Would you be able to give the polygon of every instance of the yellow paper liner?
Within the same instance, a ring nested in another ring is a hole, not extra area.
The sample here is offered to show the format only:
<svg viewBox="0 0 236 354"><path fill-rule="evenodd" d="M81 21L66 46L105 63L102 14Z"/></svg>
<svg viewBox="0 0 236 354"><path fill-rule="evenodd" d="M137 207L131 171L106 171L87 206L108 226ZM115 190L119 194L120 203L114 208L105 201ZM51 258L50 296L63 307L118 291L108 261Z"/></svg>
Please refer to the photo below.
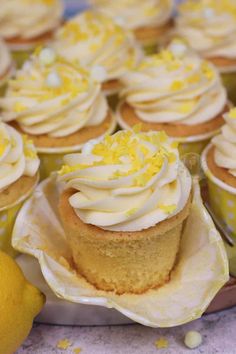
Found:
<svg viewBox="0 0 236 354"><path fill-rule="evenodd" d="M13 245L17 250L33 256L38 259L44 278L54 293L60 298L76 303L97 305L115 309L131 319L144 325L154 327L171 327L188 322L200 317L221 287L226 283L229 277L228 272L228 262L222 239L216 229L209 215L202 204L198 182L194 181L194 193L191 211L182 236L178 262L171 276L171 280L163 286L155 290L151 290L141 295L126 294L117 295L112 292L98 291L73 269L72 257L58 214L57 205L61 186L55 183L53 176L40 184L34 194L21 210L18 216L13 233Z"/></svg>
<svg viewBox="0 0 236 354"><path fill-rule="evenodd" d="M56 148L42 149L38 148L37 150L40 160L40 179L42 180L50 176L51 173L57 171L62 167L63 163L63 159L65 155L71 153L80 152L84 144L81 145L73 146L74 147ZM111 124L109 128L106 132L105 134L111 134L115 131L116 127L116 122L114 118L113 117Z"/></svg>
<svg viewBox="0 0 236 354"><path fill-rule="evenodd" d="M17 215L22 206L27 199L32 193L38 183L38 179L33 187L28 193L24 195L17 201L14 204L0 210L0 249L2 250L11 256L14 257L18 254L17 253L13 248L11 245L11 240L12 232Z"/></svg>

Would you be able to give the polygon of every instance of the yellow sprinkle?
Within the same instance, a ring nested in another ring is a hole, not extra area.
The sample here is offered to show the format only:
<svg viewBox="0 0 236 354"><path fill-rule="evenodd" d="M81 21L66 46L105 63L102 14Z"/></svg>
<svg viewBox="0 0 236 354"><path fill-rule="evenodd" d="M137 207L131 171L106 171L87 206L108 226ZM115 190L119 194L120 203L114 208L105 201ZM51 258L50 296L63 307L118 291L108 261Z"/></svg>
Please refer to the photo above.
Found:
<svg viewBox="0 0 236 354"><path fill-rule="evenodd" d="M168 346L169 344L167 339L163 337L160 337L155 343L156 348L159 349L163 349L168 348Z"/></svg>
<svg viewBox="0 0 236 354"><path fill-rule="evenodd" d="M174 81L171 86L171 90L173 91L177 91L183 89L184 85L185 84L181 81Z"/></svg>
<svg viewBox="0 0 236 354"><path fill-rule="evenodd" d="M195 74L191 76L190 76L187 81L188 81L189 84L194 84L199 82L200 80L200 76L201 75Z"/></svg>
<svg viewBox="0 0 236 354"><path fill-rule="evenodd" d="M232 108L229 113L229 115L228 113L229 118L236 119L236 107L234 108Z"/></svg>
<svg viewBox="0 0 236 354"><path fill-rule="evenodd" d="M173 205L158 205L158 209L159 208L164 212L168 214L170 214L174 212L176 210L177 206L176 204L171 204Z"/></svg>
<svg viewBox="0 0 236 354"><path fill-rule="evenodd" d="M138 208L133 208L129 210L126 212L126 213L127 216L131 216L136 213L136 210L137 212Z"/></svg>
<svg viewBox="0 0 236 354"><path fill-rule="evenodd" d="M190 101L192 102L187 102L182 104L179 109L179 112L185 114L187 114L191 112L194 106L195 102Z"/></svg>
<svg viewBox="0 0 236 354"><path fill-rule="evenodd" d="M69 348L72 344L69 340L65 339L61 340L59 340L57 344L57 348L60 349L65 350Z"/></svg>
<svg viewBox="0 0 236 354"><path fill-rule="evenodd" d="M141 132L142 131L142 127L143 125L144 124L140 123L135 125L132 127L133 132L137 134Z"/></svg>
<svg viewBox="0 0 236 354"><path fill-rule="evenodd" d="M171 143L171 147L175 149L176 148L178 148L179 144L179 142L175 141L174 141Z"/></svg>
<svg viewBox="0 0 236 354"><path fill-rule="evenodd" d="M17 102L16 102L13 107L14 112L19 113L23 112L28 108L22 104L23 103Z"/></svg>
<svg viewBox="0 0 236 354"><path fill-rule="evenodd" d="M80 354L82 350L81 348L75 348L74 350L73 348L73 353L76 354Z"/></svg>

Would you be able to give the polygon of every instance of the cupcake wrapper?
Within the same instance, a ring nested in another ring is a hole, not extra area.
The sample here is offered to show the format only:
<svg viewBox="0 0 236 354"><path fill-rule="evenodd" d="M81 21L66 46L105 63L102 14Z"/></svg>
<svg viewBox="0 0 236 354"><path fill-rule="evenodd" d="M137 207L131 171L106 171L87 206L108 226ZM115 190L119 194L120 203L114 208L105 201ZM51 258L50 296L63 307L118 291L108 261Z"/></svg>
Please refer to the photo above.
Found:
<svg viewBox="0 0 236 354"><path fill-rule="evenodd" d="M204 149L208 144L210 141L210 139L206 139L206 140L189 143L180 143L179 148L180 156L183 157L188 154L192 153L196 154L201 155L201 154Z"/></svg>
<svg viewBox="0 0 236 354"><path fill-rule="evenodd" d="M14 258L18 253L12 248L11 243L12 231L14 226L17 215L26 200L30 197L38 183L38 179L37 179L35 184L31 190L26 194L21 197L16 203L0 210L0 249L2 250Z"/></svg>
<svg viewBox="0 0 236 354"><path fill-rule="evenodd" d="M224 85L226 88L228 95L228 97L232 103L236 104L236 72L231 72L233 73L223 73L221 74Z"/></svg>

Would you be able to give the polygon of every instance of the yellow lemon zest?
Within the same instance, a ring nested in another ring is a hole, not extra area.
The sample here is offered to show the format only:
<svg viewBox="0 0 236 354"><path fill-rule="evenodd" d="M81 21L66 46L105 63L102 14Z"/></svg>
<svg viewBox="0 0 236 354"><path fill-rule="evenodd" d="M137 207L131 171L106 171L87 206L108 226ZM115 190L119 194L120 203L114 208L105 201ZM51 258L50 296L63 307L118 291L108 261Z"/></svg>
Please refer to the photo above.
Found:
<svg viewBox="0 0 236 354"><path fill-rule="evenodd" d="M59 340L57 344L57 348L60 349L65 350L69 348L72 344L68 339L62 339L64 340Z"/></svg>
<svg viewBox="0 0 236 354"><path fill-rule="evenodd" d="M236 119L236 107L235 107L231 109L228 115L230 117L228 118Z"/></svg>
<svg viewBox="0 0 236 354"><path fill-rule="evenodd" d="M156 348L159 349L163 349L168 348L168 346L169 344L167 339L163 337L160 337L155 343Z"/></svg>
<svg viewBox="0 0 236 354"><path fill-rule="evenodd" d="M24 111L28 108L20 102L16 102L13 107L14 112L19 113L25 112Z"/></svg>

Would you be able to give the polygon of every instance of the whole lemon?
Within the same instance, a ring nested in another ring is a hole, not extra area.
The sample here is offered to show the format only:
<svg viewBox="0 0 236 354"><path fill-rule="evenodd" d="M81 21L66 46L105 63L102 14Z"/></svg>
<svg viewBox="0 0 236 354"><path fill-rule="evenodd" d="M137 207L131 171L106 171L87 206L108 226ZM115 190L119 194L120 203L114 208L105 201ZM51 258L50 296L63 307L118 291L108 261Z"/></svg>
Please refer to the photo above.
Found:
<svg viewBox="0 0 236 354"><path fill-rule="evenodd" d="M45 302L45 296L37 289L26 280L21 270L14 260L0 250L0 354L11 354L15 352L27 337L31 329L34 317L39 313Z"/></svg>

